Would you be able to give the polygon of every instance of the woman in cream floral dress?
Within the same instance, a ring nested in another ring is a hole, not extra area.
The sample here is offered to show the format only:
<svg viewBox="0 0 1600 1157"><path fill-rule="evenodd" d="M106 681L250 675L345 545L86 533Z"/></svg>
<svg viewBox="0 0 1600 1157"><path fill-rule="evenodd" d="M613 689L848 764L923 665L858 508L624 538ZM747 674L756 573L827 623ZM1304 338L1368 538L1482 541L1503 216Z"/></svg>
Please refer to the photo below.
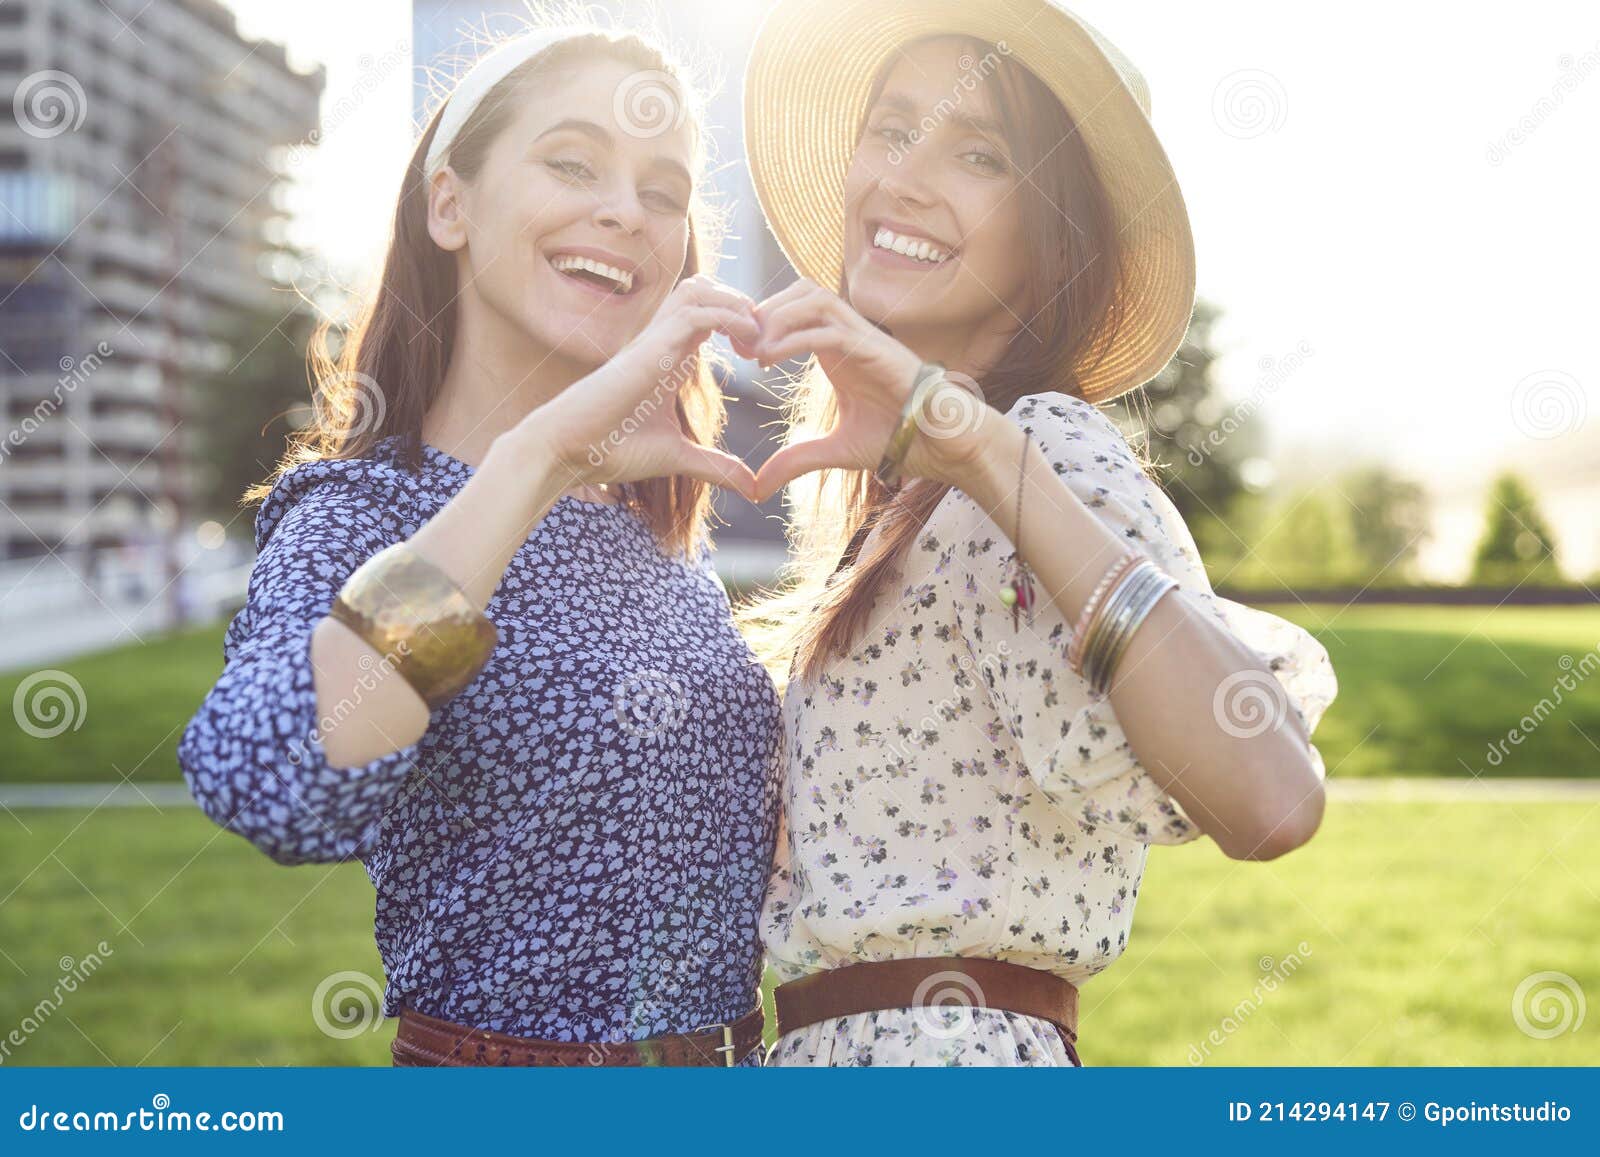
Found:
<svg viewBox="0 0 1600 1157"><path fill-rule="evenodd" d="M903 1L782 0L763 29L747 77L751 165L769 222L805 279L759 307L761 361L815 354L819 365L800 383L789 443L757 475L760 495L796 480L800 581L754 613L790 675L785 697L786 821L762 922L769 961L785 984L867 962L982 957L1041 971L1080 986L1124 952L1149 847L1210 837L1234 859L1272 859L1309 840L1322 818L1324 762L1308 738L1337 691L1325 649L1297 625L1215 595L1186 524L1099 403L1146 382L1176 351L1193 304L1193 251L1181 197L1146 121L1142 81L1103 39L1051 3L920 4L918 12L951 33L906 40ZM919 987L917 1001L803 1023L777 1040L769 1065L1080 1065L1075 1043L1049 1020L993 1006L955 970ZM1090 594L1130 547L1177 582L1135 629L1108 691L1096 693L1066 657ZM924 408L896 490L873 475L920 367L935 361L952 371ZM863 77L855 90L807 71L813 42L851 45L877 67L833 60L837 74ZM1040 594L1029 617L1004 600L1021 560L1032 566ZM949 92L963 93L957 114L932 115ZM782 165L798 146L815 165ZM815 115L778 128L790 107Z"/></svg>

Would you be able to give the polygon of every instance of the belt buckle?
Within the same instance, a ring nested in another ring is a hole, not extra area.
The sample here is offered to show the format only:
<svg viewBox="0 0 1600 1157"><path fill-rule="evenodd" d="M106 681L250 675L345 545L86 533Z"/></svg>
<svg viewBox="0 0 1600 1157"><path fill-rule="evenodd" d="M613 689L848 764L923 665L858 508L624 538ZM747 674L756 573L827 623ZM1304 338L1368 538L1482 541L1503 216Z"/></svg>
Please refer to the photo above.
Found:
<svg viewBox="0 0 1600 1157"><path fill-rule="evenodd" d="M716 1029L721 1029L724 1044L714 1047L712 1051L723 1053L725 1058L725 1067L736 1067L737 1061L734 1055L736 1048L732 1024L718 1022L701 1026L692 1031L701 1032Z"/></svg>

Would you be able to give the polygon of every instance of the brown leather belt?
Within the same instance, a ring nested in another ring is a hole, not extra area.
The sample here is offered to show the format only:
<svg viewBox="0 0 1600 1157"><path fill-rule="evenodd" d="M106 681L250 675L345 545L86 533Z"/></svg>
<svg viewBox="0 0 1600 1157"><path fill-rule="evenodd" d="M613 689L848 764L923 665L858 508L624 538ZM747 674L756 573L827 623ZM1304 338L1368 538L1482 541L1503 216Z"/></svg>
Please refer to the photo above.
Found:
<svg viewBox="0 0 1600 1157"><path fill-rule="evenodd" d="M460 1025L403 1007L391 1051L397 1066L734 1066L762 1044L764 1017L760 1003L749 1013L730 1024L715 1024L690 1033L664 1035L631 1042L562 1042L531 1039Z"/></svg>
<svg viewBox="0 0 1600 1157"><path fill-rule="evenodd" d="M935 957L858 962L820 972L777 986L775 996L779 1036L816 1022L868 1012L896 1009L978 1007L1007 1011L1046 1020L1060 1030L1069 1055L1077 1065L1078 990L1072 983L1055 974L1005 961L974 957Z"/></svg>

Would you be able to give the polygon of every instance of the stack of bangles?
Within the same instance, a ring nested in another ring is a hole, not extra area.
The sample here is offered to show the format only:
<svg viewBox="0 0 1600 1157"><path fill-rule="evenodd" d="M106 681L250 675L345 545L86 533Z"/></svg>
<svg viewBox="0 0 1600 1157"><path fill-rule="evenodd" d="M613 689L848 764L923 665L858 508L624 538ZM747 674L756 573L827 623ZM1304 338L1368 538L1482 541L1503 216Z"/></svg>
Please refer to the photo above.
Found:
<svg viewBox="0 0 1600 1157"><path fill-rule="evenodd" d="M330 610L330 616L346 626L381 654L385 665L400 675L434 711L464 689L482 670L499 641L498 630L447 574L400 542L375 554L346 580Z"/></svg>
<svg viewBox="0 0 1600 1157"><path fill-rule="evenodd" d="M1114 672L1133 635L1145 618L1165 594L1178 585L1177 580L1164 572L1139 551L1130 549L1119 562L1108 569L1082 610L1067 655L1069 666L1088 682L1092 693L1098 697L1108 692Z"/></svg>

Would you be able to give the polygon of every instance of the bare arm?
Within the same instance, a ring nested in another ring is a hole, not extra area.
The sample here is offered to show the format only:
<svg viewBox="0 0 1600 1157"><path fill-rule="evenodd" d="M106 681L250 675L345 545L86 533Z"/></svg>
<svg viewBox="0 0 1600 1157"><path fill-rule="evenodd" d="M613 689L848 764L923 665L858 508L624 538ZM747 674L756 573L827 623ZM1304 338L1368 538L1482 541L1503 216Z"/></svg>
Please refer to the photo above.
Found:
<svg viewBox="0 0 1600 1157"><path fill-rule="evenodd" d="M1140 763L1232 859L1270 859L1296 848L1314 835L1323 814L1324 792L1297 712L1284 711L1277 725L1265 729L1222 726L1216 708L1218 688L1244 678L1268 687L1275 678L1256 653L1235 638L1180 588L1163 596L1135 633L1116 670L1108 698ZM1035 571L1041 597L1050 597L1068 620L1074 622L1102 576L1128 547L1055 475L1034 443L1029 442L1026 473L1019 469L1026 437L1022 429L989 407L974 443L976 451L960 471L962 489L986 510ZM1023 481L1020 539L1016 519L1019 476Z"/></svg>
<svg viewBox="0 0 1600 1157"><path fill-rule="evenodd" d="M1135 755L1150 775L1231 858L1267 860L1308 841L1320 823L1324 802L1319 766L1297 713L1287 710L1272 728L1225 728L1213 705L1219 690L1241 678L1271 685L1275 679L1256 654L1180 590L1169 591L1144 620L1121 659L1108 699ZM921 422L901 469L908 478L926 478L958 487L980 505L1013 543L1019 540L1042 590L1069 624L1074 622L1107 568L1118 558L1125 545L1043 461L1036 446L1029 450L1020 529L1015 521L1024 432L999 411L951 383L929 398L922 413L956 417ZM763 333L754 353L768 363L813 352L834 388L839 417L827 435L787 445L764 464L757 478L757 497L765 497L802 474L824 468L873 469L895 429L922 359L890 335L867 322L834 294L802 279L757 307ZM999 602L999 590L978 593Z"/></svg>

